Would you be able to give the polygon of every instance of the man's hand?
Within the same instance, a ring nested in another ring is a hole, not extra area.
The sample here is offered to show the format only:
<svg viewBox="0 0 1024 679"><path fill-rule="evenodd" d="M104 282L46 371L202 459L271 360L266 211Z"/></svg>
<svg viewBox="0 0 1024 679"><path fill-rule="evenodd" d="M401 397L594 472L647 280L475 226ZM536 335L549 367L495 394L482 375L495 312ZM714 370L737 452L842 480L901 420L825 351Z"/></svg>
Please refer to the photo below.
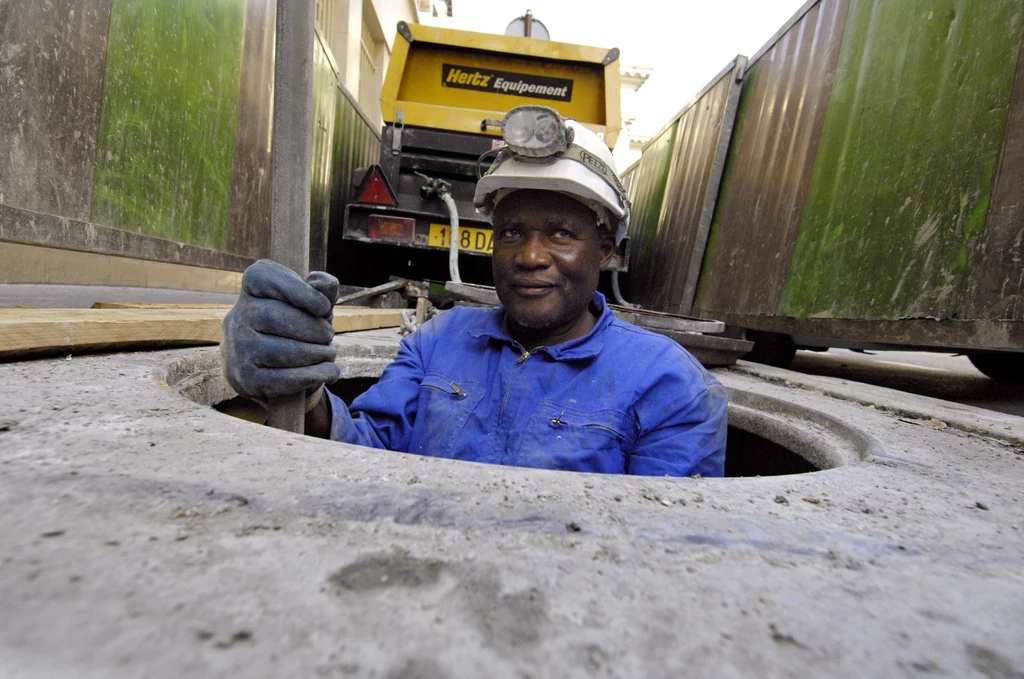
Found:
<svg viewBox="0 0 1024 679"><path fill-rule="evenodd" d="M341 371L335 364L336 351L333 347L333 307L339 292L339 280L323 272L312 272L305 282L290 269L270 260L259 260L246 269L243 275L241 293L235 305L225 318L221 347L226 379L240 395L265 404L270 399L305 391L338 380Z"/></svg>

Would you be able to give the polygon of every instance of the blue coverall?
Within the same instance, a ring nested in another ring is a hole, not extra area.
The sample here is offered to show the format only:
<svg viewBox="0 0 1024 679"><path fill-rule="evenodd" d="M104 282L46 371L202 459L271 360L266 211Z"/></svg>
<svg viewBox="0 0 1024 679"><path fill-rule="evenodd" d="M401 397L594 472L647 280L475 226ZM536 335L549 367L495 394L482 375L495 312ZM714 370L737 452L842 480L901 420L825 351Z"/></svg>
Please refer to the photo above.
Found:
<svg viewBox="0 0 1024 679"><path fill-rule="evenodd" d="M594 329L582 338L527 353L507 334L502 309L455 308L436 317L402 341L398 356L385 370L379 383L354 400L350 411L338 397L328 394L332 415L331 439L355 444L432 456L527 467L610 473L707 477L724 475L728 396L719 382L676 342L616 318L600 293L595 293L593 307L601 312Z"/></svg>

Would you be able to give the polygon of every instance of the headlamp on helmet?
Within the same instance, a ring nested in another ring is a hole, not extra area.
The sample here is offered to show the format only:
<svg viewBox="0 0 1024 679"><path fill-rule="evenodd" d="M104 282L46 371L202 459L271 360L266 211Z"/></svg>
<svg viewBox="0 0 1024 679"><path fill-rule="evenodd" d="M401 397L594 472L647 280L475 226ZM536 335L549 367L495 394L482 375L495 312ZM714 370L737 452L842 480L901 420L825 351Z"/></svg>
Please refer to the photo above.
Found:
<svg viewBox="0 0 1024 679"><path fill-rule="evenodd" d="M502 123L502 135L510 152L517 156L528 158L546 158L566 150L573 140L574 134L572 129L567 126L564 119L556 110L542 106L519 106L510 111L505 117Z"/></svg>

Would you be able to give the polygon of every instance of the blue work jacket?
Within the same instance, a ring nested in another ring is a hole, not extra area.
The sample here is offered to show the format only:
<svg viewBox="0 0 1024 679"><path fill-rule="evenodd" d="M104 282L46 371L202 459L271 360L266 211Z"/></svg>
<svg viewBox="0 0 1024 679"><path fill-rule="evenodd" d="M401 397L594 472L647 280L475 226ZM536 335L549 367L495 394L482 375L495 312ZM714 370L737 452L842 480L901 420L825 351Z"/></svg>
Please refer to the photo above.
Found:
<svg viewBox="0 0 1024 679"><path fill-rule="evenodd" d="M458 307L437 316L404 339L396 359L385 370L379 382L355 400L349 410L338 397L328 394L332 413L331 439L365 446L447 458L528 467L608 473L684 476L723 476L726 445L727 397L725 390L691 354L670 339L618 319L597 292L592 306L601 313L596 325L585 337L527 352L512 339L506 329L503 310Z"/></svg>

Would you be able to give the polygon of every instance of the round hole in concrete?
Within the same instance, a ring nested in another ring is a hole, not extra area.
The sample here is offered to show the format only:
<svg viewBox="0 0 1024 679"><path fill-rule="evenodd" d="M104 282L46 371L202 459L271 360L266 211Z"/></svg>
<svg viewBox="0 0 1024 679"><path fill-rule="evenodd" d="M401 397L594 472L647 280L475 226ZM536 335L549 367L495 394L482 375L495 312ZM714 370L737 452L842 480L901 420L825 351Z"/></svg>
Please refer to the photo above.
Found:
<svg viewBox="0 0 1024 679"><path fill-rule="evenodd" d="M726 460L726 477L771 476L817 472L856 462L878 452L880 444L872 437L824 412L745 390L729 389L729 427ZM173 390L195 402L244 419L254 419L254 404L238 396L223 378L219 353L214 350L202 350L175 361L168 367L165 381ZM348 375L330 387L331 391L348 403L376 383L380 374L393 356L362 357L362 363L342 359L348 366Z"/></svg>

